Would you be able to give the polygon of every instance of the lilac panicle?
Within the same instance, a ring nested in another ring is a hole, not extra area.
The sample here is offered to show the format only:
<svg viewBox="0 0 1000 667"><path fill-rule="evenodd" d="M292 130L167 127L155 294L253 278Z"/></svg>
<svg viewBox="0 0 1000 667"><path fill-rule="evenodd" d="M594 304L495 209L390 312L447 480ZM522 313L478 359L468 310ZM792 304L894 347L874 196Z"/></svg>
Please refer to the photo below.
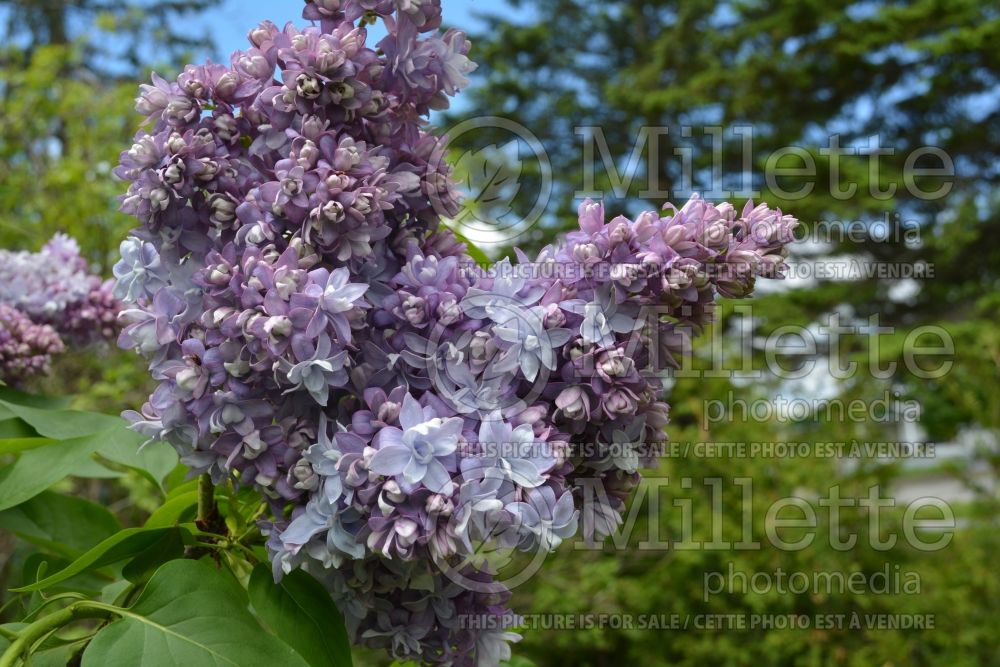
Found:
<svg viewBox="0 0 1000 667"><path fill-rule="evenodd" d="M34 323L28 316L15 308L0 303L0 379L9 384L19 382L34 376L48 373L51 356L62 352L64 348L63 343L56 331L48 325Z"/></svg>
<svg viewBox="0 0 1000 667"><path fill-rule="evenodd" d="M6 323L4 361L0 363L0 381L18 381L47 372L51 355L64 351L64 344L79 346L98 341L114 339L117 329L116 320L121 304L112 292L113 284L92 274L75 240L58 233L38 252L0 250L0 305L4 310L3 319ZM13 340L19 340L24 344L19 347Z"/></svg>
<svg viewBox="0 0 1000 667"><path fill-rule="evenodd" d="M601 204L588 201L580 206L580 229L531 259L479 269L440 218L454 213L457 196L436 137L426 131L428 111L445 106L474 68L464 34L442 31L439 0L309 0L304 13L312 27L258 25L228 63L190 66L173 82L156 76L141 88L135 107L152 122L123 154L116 174L130 184L121 207L140 223L122 246L113 294L125 302L119 343L144 355L159 386L140 411L126 413L136 430L175 447L193 471L258 489L272 509L264 528L276 577L302 566L323 581L341 609L354 639L400 658L445 665L497 665L518 636L498 624L464 624L465 616L505 617L509 592L496 574L473 558L484 541L515 549L549 551L582 530L585 539L602 539L620 523L625 500L638 481L642 442L662 439L669 413L659 381L644 369L675 363L690 337L710 320L716 297L746 297L759 277L777 277L795 220L763 205L737 210L694 198L682 207L607 221ZM596 506L582 507L583 485L595 481L604 489ZM383 20L388 34L377 44L368 44L367 23Z"/></svg>

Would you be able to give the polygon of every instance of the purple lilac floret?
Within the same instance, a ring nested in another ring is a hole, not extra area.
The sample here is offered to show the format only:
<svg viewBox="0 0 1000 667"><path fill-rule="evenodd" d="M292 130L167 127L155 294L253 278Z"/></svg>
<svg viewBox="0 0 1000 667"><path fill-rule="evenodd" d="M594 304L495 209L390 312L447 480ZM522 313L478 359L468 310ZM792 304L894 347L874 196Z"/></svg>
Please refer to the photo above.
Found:
<svg viewBox="0 0 1000 667"><path fill-rule="evenodd" d="M136 106L152 123L122 156L117 175L131 183L122 208L142 223L122 245L115 294L126 302L120 344L144 354L159 386L140 411L125 414L137 431L173 445L194 472L258 488L272 510L264 526L276 578L300 566L327 584L355 640L404 658L445 665L495 665L510 656L509 642L519 638L500 622L463 623L469 617L508 619L509 590L476 555L484 541L526 551L549 550L578 533L600 541L619 526L625 500L638 482L642 442L660 441L669 416L660 375L645 372L673 365L710 318L716 297L747 297L757 277L778 277L795 220L763 205L737 210L694 198L682 207L606 221L602 205L587 200L580 208L580 229L533 258L480 270L439 219L455 211L457 198L437 138L425 131L426 115L466 83L469 43L459 31L441 32L438 0L313 0L303 14L319 26L279 28L267 21L249 32L250 46L223 65L190 66L173 82L156 77L141 89ZM381 17L388 35L372 47L364 26ZM584 485L603 490L584 507Z"/></svg>

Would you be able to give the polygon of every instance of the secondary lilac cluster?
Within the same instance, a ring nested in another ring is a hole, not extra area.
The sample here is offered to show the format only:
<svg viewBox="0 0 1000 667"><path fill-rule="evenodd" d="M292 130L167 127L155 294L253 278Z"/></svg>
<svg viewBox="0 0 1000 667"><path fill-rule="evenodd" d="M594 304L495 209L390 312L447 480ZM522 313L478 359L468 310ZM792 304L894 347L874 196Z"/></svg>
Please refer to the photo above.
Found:
<svg viewBox="0 0 1000 667"><path fill-rule="evenodd" d="M52 355L63 351L67 345L79 346L102 340L113 339L117 332L116 319L122 304L112 295L113 281L105 281L91 273L77 243L66 235L58 234L38 252L0 250L0 348L0 381L17 382L48 372Z"/></svg>
<svg viewBox="0 0 1000 667"><path fill-rule="evenodd" d="M441 32L438 0L313 0L303 15L319 24L303 29L264 23L249 32L250 47L223 65L190 66L174 81L143 86L136 105L152 124L122 156L117 174L131 183L122 207L142 223L122 245L115 292L126 301L120 344L146 355L158 387L141 411L126 413L136 430L173 445L195 472L257 488L272 510L264 526L276 577L302 566L326 583L356 640L403 658L444 665L494 665L509 657L508 588L484 551L548 552L576 533L598 541L614 530L638 477L643 442L662 439L668 416L660 378L710 316L715 296L747 297L757 276L777 276L794 219L760 205L742 211L693 199L681 209L607 221L601 204L583 203L579 230L533 259L481 269L439 220L454 212L457 200L439 140L423 128L429 109L443 107L473 69L462 32ZM388 35L372 49L364 26L381 17Z"/></svg>
<svg viewBox="0 0 1000 667"><path fill-rule="evenodd" d="M9 384L15 384L31 377L48 373L52 355L62 353L64 346L58 334L51 326L35 323L22 312L8 305L0 304L0 379Z"/></svg>

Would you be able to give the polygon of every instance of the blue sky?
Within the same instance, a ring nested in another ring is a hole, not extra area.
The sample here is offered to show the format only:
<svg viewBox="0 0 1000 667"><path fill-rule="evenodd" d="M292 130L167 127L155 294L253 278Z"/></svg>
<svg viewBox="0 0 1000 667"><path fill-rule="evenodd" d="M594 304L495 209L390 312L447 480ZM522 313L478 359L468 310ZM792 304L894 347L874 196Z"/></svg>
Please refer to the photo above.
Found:
<svg viewBox="0 0 1000 667"><path fill-rule="evenodd" d="M270 19L281 27L289 20L302 25L301 10L303 2L299 0L225 0L222 5L199 18L198 22L206 26L210 26L216 42L219 56L226 56L235 50L247 47L246 32L261 20ZM481 25L474 17L473 13L496 12L506 9L506 14L511 11L502 0L441 0L446 25L469 31L473 31Z"/></svg>

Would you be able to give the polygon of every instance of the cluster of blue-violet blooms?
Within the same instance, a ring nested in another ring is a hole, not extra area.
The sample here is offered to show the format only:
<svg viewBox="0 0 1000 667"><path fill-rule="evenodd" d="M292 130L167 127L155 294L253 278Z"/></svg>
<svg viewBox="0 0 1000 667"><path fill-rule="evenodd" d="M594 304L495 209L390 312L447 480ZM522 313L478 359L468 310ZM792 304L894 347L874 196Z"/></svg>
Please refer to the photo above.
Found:
<svg viewBox="0 0 1000 667"><path fill-rule="evenodd" d="M547 552L579 531L598 541L618 527L626 498L638 482L642 442L662 440L668 414L660 380L645 369L671 364L710 316L715 296L745 297L758 276L777 276L795 220L765 207L713 206L695 197L683 207L606 221L602 205L587 201L580 207L580 229L535 257L480 270L440 220L456 212L457 199L438 139L426 131L428 111L444 107L474 68L463 32L440 30L439 0L312 0L304 9L311 28L260 23L228 64L191 65L175 80L143 85L136 105L152 124L121 157L117 174L131 183L122 207L142 223L121 246L117 292L127 301L120 344L146 355L159 386L140 412L126 413L138 431L173 445L193 470L258 488L272 510L264 528L276 578L301 566L324 582L342 611L354 640L404 658L441 665L495 665L510 656L509 642L519 638L502 623L470 622L469 618L507 618L510 591L478 554L483 544ZM388 36L369 46L365 25L381 17ZM583 481L601 488L584 508Z"/></svg>
<svg viewBox="0 0 1000 667"><path fill-rule="evenodd" d="M121 304L112 293L114 281L106 281L91 273L87 261L81 256L78 244L66 235L57 234L38 252L0 250L0 379L8 384L18 384L34 376L49 373L52 356L62 352L68 347L77 347L101 340L113 340L118 331L116 321Z"/></svg>

